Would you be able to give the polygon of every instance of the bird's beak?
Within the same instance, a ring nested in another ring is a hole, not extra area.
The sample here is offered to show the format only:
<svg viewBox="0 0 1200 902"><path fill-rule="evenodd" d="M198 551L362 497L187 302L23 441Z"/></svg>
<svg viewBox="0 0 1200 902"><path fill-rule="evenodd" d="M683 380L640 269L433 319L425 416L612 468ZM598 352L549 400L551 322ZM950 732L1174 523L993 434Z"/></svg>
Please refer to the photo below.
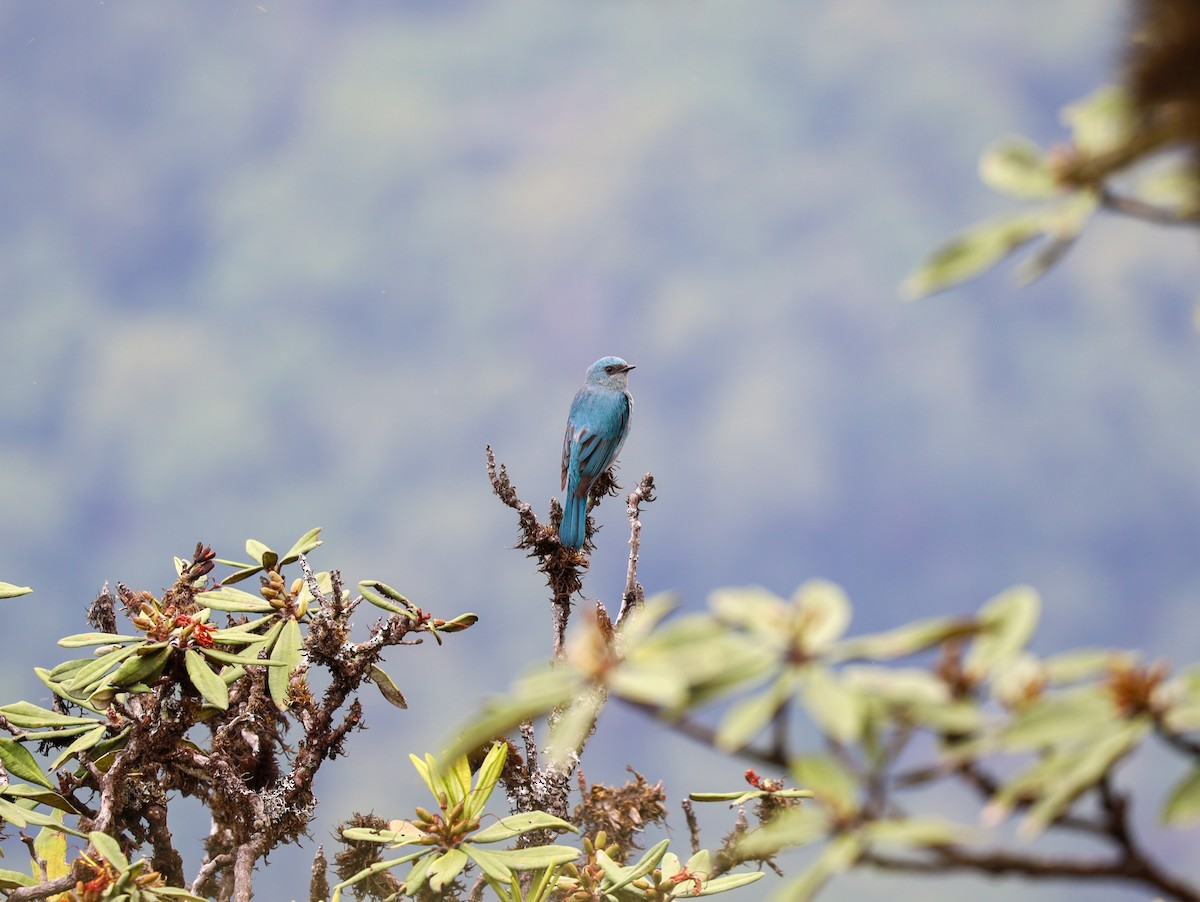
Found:
<svg viewBox="0 0 1200 902"><path fill-rule="evenodd" d="M621 371L626 372L627 372L635 368L635 366L626 364L623 370Z"/></svg>

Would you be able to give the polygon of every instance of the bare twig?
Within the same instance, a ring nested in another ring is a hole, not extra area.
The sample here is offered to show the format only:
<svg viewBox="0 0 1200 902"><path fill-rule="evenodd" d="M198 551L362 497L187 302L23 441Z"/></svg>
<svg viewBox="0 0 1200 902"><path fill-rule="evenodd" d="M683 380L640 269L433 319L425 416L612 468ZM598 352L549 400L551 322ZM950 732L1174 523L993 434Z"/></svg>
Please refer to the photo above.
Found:
<svg viewBox="0 0 1200 902"><path fill-rule="evenodd" d="M654 479L651 473L645 473L636 489L627 496L627 511L630 523L629 556L625 589L617 622L618 628L629 613L644 602L644 589L637 579L637 568L639 559L641 527L640 516L640 504L653 502Z"/></svg>
<svg viewBox="0 0 1200 902"><path fill-rule="evenodd" d="M1100 194L1101 205L1114 212L1154 224L1169 226L1193 226L1200 225L1200 211L1183 212L1149 203L1139 198L1117 194L1105 187Z"/></svg>

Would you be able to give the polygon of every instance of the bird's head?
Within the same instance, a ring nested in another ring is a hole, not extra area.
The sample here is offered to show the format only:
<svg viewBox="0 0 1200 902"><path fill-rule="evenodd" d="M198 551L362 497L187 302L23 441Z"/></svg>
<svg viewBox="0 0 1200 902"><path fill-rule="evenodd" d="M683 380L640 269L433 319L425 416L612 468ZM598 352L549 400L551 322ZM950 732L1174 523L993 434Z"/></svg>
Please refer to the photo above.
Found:
<svg viewBox="0 0 1200 902"><path fill-rule="evenodd" d="M634 367L619 357L610 356L601 359L592 364L587 373L587 383L595 386L623 391L627 388L628 374Z"/></svg>

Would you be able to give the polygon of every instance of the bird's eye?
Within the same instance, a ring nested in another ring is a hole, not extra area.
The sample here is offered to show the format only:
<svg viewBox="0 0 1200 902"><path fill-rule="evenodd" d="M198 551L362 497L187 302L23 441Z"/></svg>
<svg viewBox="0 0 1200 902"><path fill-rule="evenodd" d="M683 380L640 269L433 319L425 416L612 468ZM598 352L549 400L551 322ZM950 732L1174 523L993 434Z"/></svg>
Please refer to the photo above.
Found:
<svg viewBox="0 0 1200 902"><path fill-rule="evenodd" d="M614 366L610 365L605 367L605 371L610 374L614 372L616 368Z"/></svg>

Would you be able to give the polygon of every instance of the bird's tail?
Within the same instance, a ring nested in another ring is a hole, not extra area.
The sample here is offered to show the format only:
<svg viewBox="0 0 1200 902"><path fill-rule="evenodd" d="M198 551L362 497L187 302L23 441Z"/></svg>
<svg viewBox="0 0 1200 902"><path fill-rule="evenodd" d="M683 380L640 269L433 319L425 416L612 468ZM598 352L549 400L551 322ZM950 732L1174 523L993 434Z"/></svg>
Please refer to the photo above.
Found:
<svg viewBox="0 0 1200 902"><path fill-rule="evenodd" d="M564 545L573 549L580 549L584 543L586 516L586 496L582 498L576 497L575 492L568 492L565 498L563 516L559 532L560 539Z"/></svg>

